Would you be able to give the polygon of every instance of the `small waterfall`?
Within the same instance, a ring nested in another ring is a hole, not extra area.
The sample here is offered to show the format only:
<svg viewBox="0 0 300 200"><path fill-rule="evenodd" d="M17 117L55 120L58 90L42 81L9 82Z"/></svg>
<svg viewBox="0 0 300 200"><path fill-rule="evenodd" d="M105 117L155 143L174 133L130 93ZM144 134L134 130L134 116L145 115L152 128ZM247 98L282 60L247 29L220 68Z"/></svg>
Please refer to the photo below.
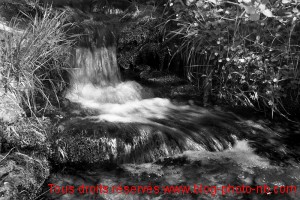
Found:
<svg viewBox="0 0 300 200"><path fill-rule="evenodd" d="M71 79L70 81L71 87L66 96L69 99L73 102L89 104L93 101L99 103L123 103L132 100L141 99L141 91L142 87L138 84L133 82L121 82L120 77L120 71L117 65L116 35L116 31L113 27L99 23L91 22L87 21L79 31L83 32L76 45L77 46L72 49L70 62L73 67L73 71L71 73Z"/></svg>
<svg viewBox="0 0 300 200"><path fill-rule="evenodd" d="M120 74L119 69L115 66L117 66L116 53L116 47L110 47L88 48L82 47L74 48L72 53L74 57L74 61L73 66L75 66L75 70L72 75L72 84L76 85L77 84L86 84L90 83L102 87L108 86L115 85L120 82Z"/></svg>
<svg viewBox="0 0 300 200"><path fill-rule="evenodd" d="M75 69L73 73L71 82L73 85L82 84L88 84L90 83L102 87L114 85L120 82L120 71L117 66L116 49L116 37L113 28L106 25L88 21L83 23L83 32L79 38L77 43L77 47L73 48L71 59L71 64Z"/></svg>
<svg viewBox="0 0 300 200"><path fill-rule="evenodd" d="M186 185L195 188L195 184L205 184L210 187L219 187L227 185L231 187L241 185L248 185L253 187L257 185L296 185L299 181L299 167L283 170L270 164L267 160L256 155L245 139L235 143L249 132L250 141L258 141L266 149L274 148L269 152L278 159L285 157L287 152L276 141L273 133L255 124L244 126L237 123L238 118L233 114L208 110L200 107L187 105L183 106L175 105L168 99L158 98L143 98L143 86L133 81L121 82L116 57L116 38L113 29L108 26L90 23L84 26L80 33L84 33L72 53L71 63L74 67L71 77L71 87L66 95L69 100L79 104L81 108L94 111L84 115L78 114L61 122L58 128L61 132L53 136L55 141L53 155L54 160L68 169L52 174L48 182L62 187L62 192L50 192L47 184L45 192L47 199L133 199L194 199L202 197L206 199L227 199L226 195L221 195L220 190L212 195L192 192L185 194L165 194L162 189L168 185L179 186ZM253 193L254 194L228 193L229 199L264 199L268 197L276 200L278 195ZM161 189L159 193L149 193L144 186L150 187L154 186ZM98 193L98 186L102 185L111 189L106 193ZM75 191L64 194L64 188L75 186ZM121 193L118 189L111 191L117 186L124 189ZM100 169L107 164L110 170ZM250 125L254 128L252 132L248 131ZM281 154L277 154L279 149L283 149ZM267 143L269 135L272 141ZM124 190L129 187L135 190ZM292 199L290 195L285 199ZM229 150L236 143L235 147Z"/></svg>
<svg viewBox="0 0 300 200"><path fill-rule="evenodd" d="M188 150L200 150L221 151L233 145L238 131L235 121L235 117L223 113L211 112L203 108L198 107L174 105L169 99L157 98L143 98L143 87L135 81L121 82L120 77L120 72L117 65L116 54L116 37L111 27L99 24L87 24L82 30L84 34L80 39L77 46L73 51L72 61L74 68L71 79L71 87L66 96L72 102L78 103L84 110L92 111L83 117L79 117L62 123L64 130L70 130L72 137L67 136L56 143L64 145L66 138L71 144L60 148L65 149L66 155L76 155L72 157L68 157L70 162L81 162L96 163L115 162L119 163L134 162L151 162L162 156L168 156ZM87 156L83 153L89 149L94 149L93 155ZM76 145L78 141L87 142L81 149ZM85 132L85 138L77 138L76 133Z"/></svg>

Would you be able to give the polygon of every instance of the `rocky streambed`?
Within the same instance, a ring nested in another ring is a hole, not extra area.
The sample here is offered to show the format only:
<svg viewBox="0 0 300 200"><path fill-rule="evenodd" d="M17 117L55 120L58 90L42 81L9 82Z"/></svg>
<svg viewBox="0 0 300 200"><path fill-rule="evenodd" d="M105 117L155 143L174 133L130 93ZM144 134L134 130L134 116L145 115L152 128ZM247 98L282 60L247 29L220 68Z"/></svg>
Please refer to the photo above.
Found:
<svg viewBox="0 0 300 200"><path fill-rule="evenodd" d="M156 98L155 100L146 99L141 103L135 102L133 107L118 107L115 113L110 112L114 107L109 107L108 111L101 107L103 112L108 112L112 115L102 115L90 109L83 109L72 103L67 103L64 109L56 109L48 117L38 118L31 118L17 117L12 121L1 123L0 189L1 199L299 199L299 189L300 183L299 170L299 147L297 143L299 136L299 123L275 123L259 117L251 116L242 119L231 113L221 111L214 109L203 109L186 100L193 93L188 90L184 93L185 86L181 84L170 84L169 88L163 88L170 94L164 93L170 100ZM161 90L154 88L162 84L166 87L163 80L157 79L153 88L153 95L162 94ZM169 112L163 112L167 107ZM123 119L130 120L124 123ZM121 111L125 116L119 115ZM158 115L158 111L164 115ZM116 115L123 118L115 118Z"/></svg>
<svg viewBox="0 0 300 200"><path fill-rule="evenodd" d="M222 152L193 151L189 151L170 157L161 158L152 163L136 164L124 164L114 168L106 169L88 168L85 170L76 170L69 168L64 171L53 174L47 182L49 190L43 199L298 199L300 194L298 189L299 185L299 166L282 167L271 165L269 161L254 154L246 141L239 141L233 149ZM68 187L74 190L66 190Z"/></svg>

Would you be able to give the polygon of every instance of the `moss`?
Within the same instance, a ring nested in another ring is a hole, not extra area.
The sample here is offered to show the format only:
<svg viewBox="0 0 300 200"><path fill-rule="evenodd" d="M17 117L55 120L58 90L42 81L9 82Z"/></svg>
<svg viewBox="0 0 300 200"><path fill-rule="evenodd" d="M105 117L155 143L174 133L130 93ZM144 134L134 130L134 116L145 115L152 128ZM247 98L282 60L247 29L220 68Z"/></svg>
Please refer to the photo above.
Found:
<svg viewBox="0 0 300 200"><path fill-rule="evenodd" d="M49 175L49 165L46 157L40 156L29 156L25 154L19 152L15 152L6 156L0 155L0 192L2 196L6 199L31 199L35 197L38 193L42 185L46 179Z"/></svg>
<svg viewBox="0 0 300 200"><path fill-rule="evenodd" d="M14 123L10 124L4 123L2 138L11 146L23 151L29 152L33 150L37 151L41 154L46 155L50 152L50 144L48 138L52 131L54 127L52 123L49 118L40 119L38 118L22 118Z"/></svg>
<svg viewBox="0 0 300 200"><path fill-rule="evenodd" d="M136 163L151 162L162 156L168 156L188 150L197 150L204 149L212 151L221 151L230 147L234 144L234 135L239 135L242 131L238 127L233 116L202 110L191 114L191 110L180 111L170 109L166 115L167 117L163 119L156 118L152 119L152 123L137 123L139 122L128 123L100 122L88 117L84 118L78 117L74 117L66 120L59 125L61 132L53 135L52 140L53 153L51 157L56 164L75 164L80 165L83 163L100 165L110 163L115 164L132 162Z"/></svg>
<svg viewBox="0 0 300 200"><path fill-rule="evenodd" d="M51 134L53 127L50 120L46 118L44 120L36 118L26 118L22 117L13 123L1 122L0 135L0 193L4 199L20 199L25 200L30 199L34 199L40 191L40 189L49 175L50 167L48 161L48 155L50 151L50 144L48 140L49 134Z"/></svg>

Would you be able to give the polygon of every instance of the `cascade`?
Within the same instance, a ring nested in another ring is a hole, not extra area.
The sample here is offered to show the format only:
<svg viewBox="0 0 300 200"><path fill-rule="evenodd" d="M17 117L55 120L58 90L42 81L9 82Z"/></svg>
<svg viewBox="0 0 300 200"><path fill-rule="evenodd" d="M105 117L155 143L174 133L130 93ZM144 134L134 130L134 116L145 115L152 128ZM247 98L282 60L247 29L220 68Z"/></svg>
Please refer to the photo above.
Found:
<svg viewBox="0 0 300 200"><path fill-rule="evenodd" d="M108 141L113 141L109 148L118 149L113 153L112 160L119 162L136 162L153 161L159 157L181 152L185 150L210 150L217 151L226 149L234 144L235 138L238 131L234 123L235 117L221 113L214 113L203 108L186 105L174 105L169 99L161 98L143 98L143 87L135 81L128 81L122 82L120 78L120 71L117 65L116 52L116 33L112 28L102 24L88 24L83 30L83 34L73 51L71 64L74 66L74 70L71 74L71 87L66 96L70 101L78 104L84 109L93 111L84 117L64 124L65 127L74 128L74 126L79 133L81 129L86 129L81 125L84 124L91 129L100 138L109 138ZM117 129L128 129L122 136L118 135L103 135L103 131L97 130L107 126L107 133L110 134L111 125L119 128ZM127 144L122 137L130 138L133 142L132 144ZM143 152L145 148L151 148L150 152ZM159 141L152 141L160 137ZM150 145L145 145L148 141Z"/></svg>
<svg viewBox="0 0 300 200"><path fill-rule="evenodd" d="M116 38L115 29L107 25L91 22L85 22L81 30L83 32L77 43L76 47L73 48L70 59L70 63L73 67L73 71L71 73L70 83L71 87L66 96L71 101L80 103L86 105L96 103L123 103L130 100L141 99L141 93L140 95L141 86L134 82L128 82L122 83L120 77L120 71L117 65Z"/></svg>
<svg viewBox="0 0 300 200"><path fill-rule="evenodd" d="M81 115L73 116L60 124L63 131L54 137L58 155L55 160L66 166L67 170L52 175L47 182L64 187L85 188L84 192L80 190L67 194L46 192L49 199L157 199L161 198L174 199L195 199L195 195L209 199L211 196L197 193L179 194L164 194L162 190L158 194L140 193L135 189L131 193L125 190L125 186L155 186L161 189L167 185L192 185L205 183L207 185L254 185L259 181L266 183L258 175L267 179L269 184L278 183L274 176L277 172L277 177L284 177L283 185L289 176L288 183L298 180L299 168L283 171L271 166L268 160L255 154L247 139L251 141L260 140L257 144L265 148L274 148L264 152L277 152L278 147L272 139L272 145L266 145L267 138L275 134L259 126L252 125L254 132L250 133L246 126L241 126L237 117L228 113L213 111L196 106L174 104L167 98L145 98L143 86L133 81L122 81L117 64L116 53L116 38L114 30L109 27L97 24L84 27L83 36L73 50L71 60L74 70L71 74L71 86L65 97L79 105L83 110L87 109L93 111ZM96 186L103 185L111 190L103 193L95 191ZM230 198L249 198L253 196L237 194L228 194ZM113 188L117 186L124 187L123 192L115 192ZM255 193L252 199L259 199L266 197ZM218 194L217 198L228 197Z"/></svg>

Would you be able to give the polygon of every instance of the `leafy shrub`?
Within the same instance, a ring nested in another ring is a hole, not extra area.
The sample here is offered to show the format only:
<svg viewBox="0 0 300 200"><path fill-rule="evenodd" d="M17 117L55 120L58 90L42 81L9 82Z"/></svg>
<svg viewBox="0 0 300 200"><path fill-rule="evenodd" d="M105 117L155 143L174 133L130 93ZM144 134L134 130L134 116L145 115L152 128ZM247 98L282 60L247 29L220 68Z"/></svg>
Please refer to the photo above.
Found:
<svg viewBox="0 0 300 200"><path fill-rule="evenodd" d="M28 14L29 22L24 30L12 33L6 32L1 32L0 63L0 86L5 88L6 90L14 93L25 103L32 113L37 112L37 100L44 105L44 109L47 109L47 105L51 104L53 99L59 100L56 94L61 91L67 86L63 76L64 69L69 67L68 62L69 54L73 41L66 36L67 27L72 24L67 23L67 17L66 12L61 12L55 11L50 7L45 7L41 17L36 16L31 18ZM9 25L15 29L18 25L11 21Z"/></svg>
<svg viewBox="0 0 300 200"><path fill-rule="evenodd" d="M164 24L173 24L168 38L181 38L177 53L181 53L186 64L187 74L193 81L199 82L204 89L211 89L214 94L220 98L224 99L235 105L244 105L267 110L285 115L289 102L296 102L299 106L299 87L300 83L299 62L299 20L300 14L297 3L287 0L280 1L258 0L219 1L215 0L194 0L186 1L170 0L167 6L167 12L168 18Z"/></svg>
<svg viewBox="0 0 300 200"><path fill-rule="evenodd" d="M158 26L161 22L160 15L161 11L156 6L148 5L144 5L141 3L133 1L131 6L124 14L121 20L122 24L120 31L118 42L118 64L123 68L127 69L131 67L135 67L137 58L141 52L142 48L150 43L155 43L159 44L162 37L162 33L159 26Z"/></svg>

